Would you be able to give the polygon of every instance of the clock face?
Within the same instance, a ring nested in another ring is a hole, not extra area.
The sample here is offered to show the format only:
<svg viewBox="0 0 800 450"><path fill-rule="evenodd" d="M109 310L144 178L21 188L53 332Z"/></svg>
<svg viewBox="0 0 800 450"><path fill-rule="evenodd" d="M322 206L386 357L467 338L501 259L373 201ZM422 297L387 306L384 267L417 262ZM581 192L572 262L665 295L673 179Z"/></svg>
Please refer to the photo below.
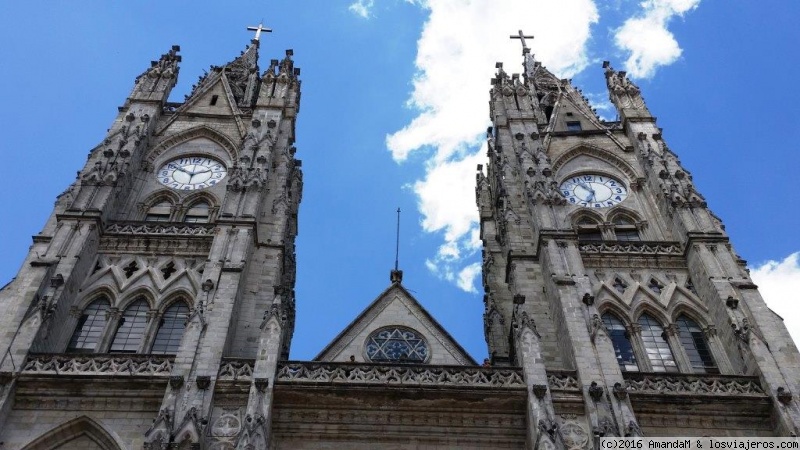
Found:
<svg viewBox="0 0 800 450"><path fill-rule="evenodd" d="M196 190L210 187L220 182L225 176L227 171L225 165L221 162L215 159L203 156L186 156L170 160L160 168L157 173L158 180L163 184L171 188L178 190Z"/></svg>
<svg viewBox="0 0 800 450"><path fill-rule="evenodd" d="M568 179L562 182L560 187L561 193L570 203L586 207L601 208L615 206L627 198L627 189L620 181L608 176L595 174L583 174Z"/></svg>

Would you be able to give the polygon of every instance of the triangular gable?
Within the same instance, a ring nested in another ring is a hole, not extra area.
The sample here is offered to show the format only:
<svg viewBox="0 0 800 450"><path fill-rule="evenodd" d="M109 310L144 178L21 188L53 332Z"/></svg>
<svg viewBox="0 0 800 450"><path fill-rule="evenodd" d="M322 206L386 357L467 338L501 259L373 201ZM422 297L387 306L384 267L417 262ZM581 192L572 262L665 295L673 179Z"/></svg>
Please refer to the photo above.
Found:
<svg viewBox="0 0 800 450"><path fill-rule="evenodd" d="M173 113L159 129L156 134L162 134L173 122L190 114L231 116L235 120L239 134L239 138L243 137L245 128L241 118L242 112L236 104L226 76L221 72L213 72L208 77L201 86L180 106ZM211 102L215 95L217 99L212 106Z"/></svg>
<svg viewBox="0 0 800 450"><path fill-rule="evenodd" d="M572 131L568 126L569 123L579 122L582 131L606 129L593 113L588 105L582 99L576 100L573 96L568 93L563 93L554 112L555 117L550 120L554 124L553 131L559 132L568 131Z"/></svg>
<svg viewBox="0 0 800 450"><path fill-rule="evenodd" d="M472 358L402 285L395 283L381 294L352 322L323 349L314 359L315 361L336 362L349 362L352 354L357 362L370 362L366 357L365 346L370 335L377 330L389 327L409 328L420 334L426 341L430 355L426 363L436 365L477 365Z"/></svg>

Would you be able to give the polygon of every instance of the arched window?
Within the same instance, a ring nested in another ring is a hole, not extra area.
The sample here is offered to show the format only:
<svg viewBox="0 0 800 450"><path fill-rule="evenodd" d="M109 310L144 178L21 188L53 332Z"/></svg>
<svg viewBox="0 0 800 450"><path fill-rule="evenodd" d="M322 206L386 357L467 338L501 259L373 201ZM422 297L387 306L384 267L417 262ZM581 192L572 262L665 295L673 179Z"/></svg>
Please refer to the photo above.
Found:
<svg viewBox="0 0 800 450"><path fill-rule="evenodd" d="M167 222L170 220L172 204L165 200L154 205L149 208L145 217L145 221L152 222Z"/></svg>
<svg viewBox="0 0 800 450"><path fill-rule="evenodd" d="M697 323L685 315L680 315L676 322L678 327L681 344L684 348L692 366L692 370L697 373L717 373L719 372L714 361L703 332Z"/></svg>
<svg viewBox="0 0 800 450"><path fill-rule="evenodd" d="M429 354L427 343L424 338L415 331L407 328L394 326L396 327L388 327L377 330L368 337L365 348L365 352L368 359L373 362L403 362L418 363L425 362Z"/></svg>
<svg viewBox="0 0 800 450"><path fill-rule="evenodd" d="M603 240L602 233L598 225L598 222L588 217L581 217L576 223L576 229L579 242L595 241L599 241Z"/></svg>
<svg viewBox="0 0 800 450"><path fill-rule="evenodd" d="M137 352L142 341L147 323L147 313L149 309L148 303L145 299L141 298L129 305L120 318L114 338L111 345L110 352L121 353L133 353Z"/></svg>
<svg viewBox="0 0 800 450"><path fill-rule="evenodd" d="M608 332L613 345L618 363L623 371L637 371L639 370L630 340L630 336L623 323L614 315L610 313L604 313L602 318Z"/></svg>
<svg viewBox="0 0 800 450"><path fill-rule="evenodd" d="M623 216L617 216L613 221L616 240L621 241L641 241L638 229L634 221L627 217Z"/></svg>
<svg viewBox="0 0 800 450"><path fill-rule="evenodd" d="M162 316L153 346L151 352L153 354L176 354L178 350L185 326L189 313L189 309L184 302L175 302L167 309Z"/></svg>
<svg viewBox="0 0 800 450"><path fill-rule="evenodd" d="M184 223L208 223L209 221L210 206L206 201L202 201L197 203L190 207L186 214L184 218Z"/></svg>
<svg viewBox="0 0 800 450"><path fill-rule="evenodd" d="M110 306L110 301L104 296L95 300L85 308L74 331L67 348L67 352L84 353L89 353L94 351L104 329L106 321L105 318L106 312Z"/></svg>
<svg viewBox="0 0 800 450"><path fill-rule="evenodd" d="M654 372L677 372L678 369L668 343L666 337L663 327L651 316L645 313L641 315L638 322L642 329L641 335L644 347Z"/></svg>

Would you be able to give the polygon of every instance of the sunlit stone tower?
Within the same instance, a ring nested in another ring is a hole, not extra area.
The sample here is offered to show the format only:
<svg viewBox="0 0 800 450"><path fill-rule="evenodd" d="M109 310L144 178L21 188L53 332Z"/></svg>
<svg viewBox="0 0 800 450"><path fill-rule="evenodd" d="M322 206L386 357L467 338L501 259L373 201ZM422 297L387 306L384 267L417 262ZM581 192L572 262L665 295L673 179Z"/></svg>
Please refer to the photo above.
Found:
<svg viewBox="0 0 800 450"><path fill-rule="evenodd" d="M493 364L522 366L527 384L540 394L528 396L528 441L548 441L557 447L578 448L599 436L734 435L788 436L799 432L800 416L796 395L800 386L800 356L781 320L765 304L739 256L734 252L720 219L713 214L675 154L668 147L639 90L623 73L604 63L607 88L620 120L612 122L602 121L570 81L557 79L530 54L521 32L524 62L523 73L509 75L499 63L490 94L490 118L494 126L487 131L489 167L478 169L476 192L484 247L485 333ZM567 374L577 382L570 391L552 381Z"/></svg>
<svg viewBox="0 0 800 450"><path fill-rule="evenodd" d="M188 445L200 442L208 421L224 396L214 396L222 356L252 359L248 381L237 391L242 407L241 416L259 417L225 438L246 442L264 434L272 387L260 384L275 371L277 360L287 357L294 324L295 240L303 177L293 144L300 96L299 69L294 67L291 49L262 72L258 65L259 34L243 53L227 64L212 67L181 104L167 101L179 73L179 47L174 46L139 76L103 141L89 151L89 157L74 183L58 198L52 215L35 240L17 277L0 291L0 374L0 439L2 448L126 448L165 448L175 441Z"/></svg>

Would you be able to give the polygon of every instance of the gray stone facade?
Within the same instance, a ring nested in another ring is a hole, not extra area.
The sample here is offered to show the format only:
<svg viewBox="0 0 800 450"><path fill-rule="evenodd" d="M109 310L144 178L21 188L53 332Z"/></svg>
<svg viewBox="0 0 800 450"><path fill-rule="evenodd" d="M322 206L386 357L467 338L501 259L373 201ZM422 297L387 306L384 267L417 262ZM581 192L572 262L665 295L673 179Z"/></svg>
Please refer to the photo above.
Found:
<svg viewBox="0 0 800 450"><path fill-rule="evenodd" d="M402 273L393 272L390 286L313 361L287 361L294 326L295 242L303 179L293 144L301 83L290 52L261 72L256 40L241 55L202 77L183 104L166 101L179 73L179 47L174 47L140 75L104 140L92 149L75 182L59 197L51 217L37 236L18 276L0 292L0 449L94 449L531 448L592 449L600 436L785 436L800 433L800 357L779 317L767 308L724 231L665 142L636 85L607 65L608 90L622 120L602 122L569 81L557 79L525 52L525 74L508 76L500 66L490 93L489 167L478 167L476 193L484 245L485 334L492 361L479 367L401 285ZM595 206L602 188L576 181L586 206L569 201L564 181L589 175L620 182L628 196ZM184 157L185 186L170 186L160 171ZM225 176L210 178L194 158L225 166ZM197 174L209 184L198 190L190 185Z"/></svg>

